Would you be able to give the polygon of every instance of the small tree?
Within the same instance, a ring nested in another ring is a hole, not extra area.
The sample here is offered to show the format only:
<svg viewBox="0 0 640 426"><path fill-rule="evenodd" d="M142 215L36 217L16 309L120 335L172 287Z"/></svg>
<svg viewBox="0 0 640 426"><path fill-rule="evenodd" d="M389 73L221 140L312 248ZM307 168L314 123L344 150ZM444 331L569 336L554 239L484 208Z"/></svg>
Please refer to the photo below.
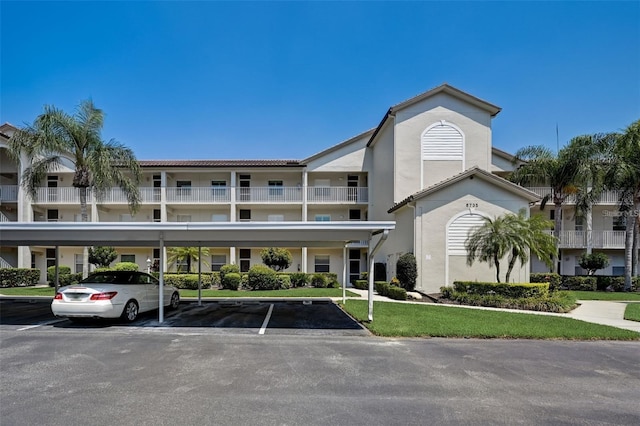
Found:
<svg viewBox="0 0 640 426"><path fill-rule="evenodd" d="M597 270L605 268L609 265L609 259L607 255L603 253L592 253L590 254L584 253L579 260L579 264L581 268L586 269L589 276L594 275Z"/></svg>
<svg viewBox="0 0 640 426"><path fill-rule="evenodd" d="M417 276L417 267L416 260L415 256L411 253L406 253L401 255L397 262L396 266L397 278L399 281L401 287L408 291L413 291L415 287Z"/></svg>
<svg viewBox="0 0 640 426"><path fill-rule="evenodd" d="M114 247L106 246L101 246L97 247L90 247L88 256L89 262L97 267L108 267L112 262L116 260L117 256L117 252Z"/></svg>
<svg viewBox="0 0 640 426"><path fill-rule="evenodd" d="M282 248L266 248L261 251L261 255L263 263L272 269L276 271L281 271L287 269L291 265L292 261L292 256L289 250Z"/></svg>

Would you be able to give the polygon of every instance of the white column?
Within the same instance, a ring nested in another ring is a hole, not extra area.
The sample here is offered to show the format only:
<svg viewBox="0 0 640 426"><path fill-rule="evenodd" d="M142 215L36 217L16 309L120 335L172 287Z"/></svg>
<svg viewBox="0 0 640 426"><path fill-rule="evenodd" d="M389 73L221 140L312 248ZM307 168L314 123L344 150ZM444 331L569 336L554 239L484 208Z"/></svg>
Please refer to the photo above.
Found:
<svg viewBox="0 0 640 426"><path fill-rule="evenodd" d="M307 273L308 271L307 265L308 259L308 251L307 247L302 247L301 253L302 251L301 260L301 272Z"/></svg>
<svg viewBox="0 0 640 426"><path fill-rule="evenodd" d="M345 245L343 249L343 272L342 281L343 279L342 286L342 294L343 304L346 303L346 293L347 271L347 261L348 263L347 254L347 245Z"/></svg>
<svg viewBox="0 0 640 426"><path fill-rule="evenodd" d="M161 215L161 222L168 222L167 203L167 175L166 171L161 171L161 189L160 187L161 194L161 203L160 207ZM162 249L161 251L161 257L162 255Z"/></svg>
<svg viewBox="0 0 640 426"><path fill-rule="evenodd" d="M303 170L302 181L302 191L303 189L302 198L303 203L302 208L302 221L307 221L308 219L308 207L307 203L308 187L308 175L306 170L307 169Z"/></svg>
<svg viewBox="0 0 640 426"><path fill-rule="evenodd" d="M158 318L159 323L163 323L164 319L164 303L163 299L164 293L163 295L164 288L163 290L164 282L164 270L165 260L161 256L159 268L160 269L159 274L159 293L158 297L159 303L159 320ZM159 244L160 252L163 253L165 248L164 245L164 238L163 233L160 233L159 238Z"/></svg>

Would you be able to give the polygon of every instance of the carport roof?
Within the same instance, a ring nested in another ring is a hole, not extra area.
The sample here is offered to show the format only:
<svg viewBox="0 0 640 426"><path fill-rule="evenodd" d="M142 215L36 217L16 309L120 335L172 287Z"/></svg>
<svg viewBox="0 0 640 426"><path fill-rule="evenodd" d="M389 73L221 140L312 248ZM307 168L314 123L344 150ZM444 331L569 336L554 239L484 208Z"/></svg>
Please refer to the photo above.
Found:
<svg viewBox="0 0 640 426"><path fill-rule="evenodd" d="M122 246L157 246L162 238L166 246L259 247L271 246L292 247L336 247L355 241L369 240L373 234L395 229L394 221L329 222L301 222L226 222L222 223L202 222L168 223L108 222L97 223L75 222L5 222L0 225L0 243L4 246L25 246L34 245L57 246L115 245Z"/></svg>

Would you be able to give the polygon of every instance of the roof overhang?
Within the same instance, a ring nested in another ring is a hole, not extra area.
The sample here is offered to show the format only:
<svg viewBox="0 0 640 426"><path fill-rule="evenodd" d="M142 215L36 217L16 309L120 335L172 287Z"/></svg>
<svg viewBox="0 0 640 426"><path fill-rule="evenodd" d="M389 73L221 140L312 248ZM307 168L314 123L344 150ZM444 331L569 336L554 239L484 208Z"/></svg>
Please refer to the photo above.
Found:
<svg viewBox="0 0 640 426"><path fill-rule="evenodd" d="M87 246L91 245L102 246L158 247L162 238L166 246L248 247L342 247L350 242L369 240L372 235L395 229L395 221L362 221L360 222L226 222L222 223L200 222L168 223L106 222L99 223L67 222L5 222L0 225L0 243L4 246Z"/></svg>

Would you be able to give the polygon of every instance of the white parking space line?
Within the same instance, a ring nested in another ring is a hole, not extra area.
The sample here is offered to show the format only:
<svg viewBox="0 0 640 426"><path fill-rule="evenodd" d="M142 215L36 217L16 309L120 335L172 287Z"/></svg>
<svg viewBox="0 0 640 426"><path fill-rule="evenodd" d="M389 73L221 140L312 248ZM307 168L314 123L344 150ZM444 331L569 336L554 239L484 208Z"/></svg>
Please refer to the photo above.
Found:
<svg viewBox="0 0 640 426"><path fill-rule="evenodd" d="M24 327L17 329L17 331L22 331L31 329L36 328L42 326L50 325L65 321L67 321L64 319L55 319L57 320L53 320L38 324Z"/></svg>
<svg viewBox="0 0 640 426"><path fill-rule="evenodd" d="M265 334L265 332L273 310L274 304L270 304L270 306L264 321L261 328L260 327L259 334L261 335Z"/></svg>

